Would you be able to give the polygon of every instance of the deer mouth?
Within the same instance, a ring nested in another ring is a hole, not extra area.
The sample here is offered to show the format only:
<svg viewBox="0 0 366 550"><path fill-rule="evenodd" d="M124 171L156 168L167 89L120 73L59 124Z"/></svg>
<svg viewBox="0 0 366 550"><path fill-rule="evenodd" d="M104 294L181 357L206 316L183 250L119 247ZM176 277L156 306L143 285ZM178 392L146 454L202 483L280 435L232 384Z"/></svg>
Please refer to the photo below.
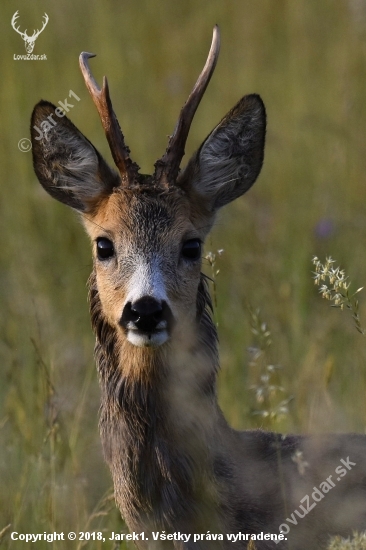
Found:
<svg viewBox="0 0 366 550"><path fill-rule="evenodd" d="M132 327L127 328L126 334L127 336L127 340L132 344L139 347L158 347L162 345L169 340L170 336L167 328L157 329L152 332L143 331L137 328L130 326Z"/></svg>

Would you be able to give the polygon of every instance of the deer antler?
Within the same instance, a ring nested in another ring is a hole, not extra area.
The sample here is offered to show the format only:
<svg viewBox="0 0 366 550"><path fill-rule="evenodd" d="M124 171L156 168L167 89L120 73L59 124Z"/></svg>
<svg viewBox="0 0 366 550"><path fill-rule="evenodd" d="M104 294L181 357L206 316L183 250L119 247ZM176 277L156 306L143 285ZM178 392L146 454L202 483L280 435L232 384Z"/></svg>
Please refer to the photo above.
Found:
<svg viewBox="0 0 366 550"><path fill-rule="evenodd" d="M120 172L122 179L122 184L127 185L135 180L139 169L138 165L131 160L129 156L130 150L125 144L124 137L113 109L109 93L107 78L104 75L102 89L100 89L91 73L87 60L96 55L82 51L79 58L80 67L88 90L98 111L109 145L114 161Z"/></svg>
<svg viewBox="0 0 366 550"><path fill-rule="evenodd" d="M26 30L25 32L21 32L19 29L19 27L20 26L16 27L16 22L19 16L19 10L17 10L14 14L11 21L11 26L12 24L13 29L21 35L23 39L26 37L27 37Z"/></svg>
<svg viewBox="0 0 366 550"><path fill-rule="evenodd" d="M44 20L43 25L41 29L33 32L32 38L35 40L44 29L48 23L49 19L48 15L45 13L43 17L44 17Z"/></svg>
<svg viewBox="0 0 366 550"><path fill-rule="evenodd" d="M210 80L216 65L219 53L220 45L220 35L219 28L216 24L213 30L213 36L211 46L206 63L191 93L182 109L173 134L170 138L168 144L166 151L162 158L155 163L155 179L165 185L174 182L178 174L181 161L184 155L186 142L191 124L195 113Z"/></svg>

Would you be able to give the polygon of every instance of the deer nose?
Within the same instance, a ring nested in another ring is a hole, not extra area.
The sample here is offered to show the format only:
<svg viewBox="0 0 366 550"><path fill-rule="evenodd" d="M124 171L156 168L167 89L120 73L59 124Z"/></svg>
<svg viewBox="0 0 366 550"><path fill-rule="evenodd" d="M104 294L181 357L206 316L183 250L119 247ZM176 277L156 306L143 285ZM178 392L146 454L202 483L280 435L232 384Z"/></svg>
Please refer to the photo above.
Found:
<svg viewBox="0 0 366 550"><path fill-rule="evenodd" d="M172 313L168 305L165 301L161 302L150 296L145 296L134 302L128 302L124 308L121 320L121 324L125 329L140 330L147 333L151 333L157 330L169 330L172 323Z"/></svg>

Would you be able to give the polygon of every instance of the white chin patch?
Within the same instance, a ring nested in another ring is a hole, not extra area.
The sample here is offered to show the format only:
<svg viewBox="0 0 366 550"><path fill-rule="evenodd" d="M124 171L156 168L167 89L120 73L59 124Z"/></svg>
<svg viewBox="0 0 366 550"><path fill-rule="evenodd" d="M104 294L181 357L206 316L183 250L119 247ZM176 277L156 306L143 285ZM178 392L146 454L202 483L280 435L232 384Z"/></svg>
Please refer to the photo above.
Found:
<svg viewBox="0 0 366 550"><path fill-rule="evenodd" d="M145 333L135 329L128 329L127 334L127 340L132 344L139 347L158 347L165 343L169 339L169 335L167 330L162 330L156 331L150 334Z"/></svg>

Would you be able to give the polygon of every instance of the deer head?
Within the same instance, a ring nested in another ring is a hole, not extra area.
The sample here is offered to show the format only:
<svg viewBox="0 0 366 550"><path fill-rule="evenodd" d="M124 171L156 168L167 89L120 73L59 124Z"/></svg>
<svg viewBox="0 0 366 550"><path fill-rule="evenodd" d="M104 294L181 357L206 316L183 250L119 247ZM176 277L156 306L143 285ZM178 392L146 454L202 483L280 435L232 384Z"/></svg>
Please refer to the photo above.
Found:
<svg viewBox="0 0 366 550"><path fill-rule="evenodd" d="M127 346L159 348L181 334L184 326L193 326L201 316L200 292L202 288L201 259L202 245L220 208L246 192L257 178L263 162L265 131L265 108L258 94L243 97L212 131L189 161L185 169L179 171L191 122L216 65L220 44L219 29L215 27L210 51L205 66L181 112L165 153L155 164L154 174L147 176L139 173L139 167L130 159L130 153L112 107L106 77L100 90L91 74L87 62L93 54L81 53L80 66L87 87L97 108L118 172L111 169L92 144L64 115L44 133L42 139L32 134L34 168L40 182L49 194L79 212L93 244L96 291L104 321L112 327ZM55 106L42 100L33 111L31 127L38 126L55 112Z"/></svg>
<svg viewBox="0 0 366 550"><path fill-rule="evenodd" d="M26 53L32 53L35 45L35 41L46 26L49 20L48 14L44 13L44 19L42 27L40 30L34 30L33 35L28 37L27 32L27 28L24 32L20 32L19 27L16 27L16 22L19 16L19 11L16 11L11 20L11 24L14 30L19 34L25 42Z"/></svg>

